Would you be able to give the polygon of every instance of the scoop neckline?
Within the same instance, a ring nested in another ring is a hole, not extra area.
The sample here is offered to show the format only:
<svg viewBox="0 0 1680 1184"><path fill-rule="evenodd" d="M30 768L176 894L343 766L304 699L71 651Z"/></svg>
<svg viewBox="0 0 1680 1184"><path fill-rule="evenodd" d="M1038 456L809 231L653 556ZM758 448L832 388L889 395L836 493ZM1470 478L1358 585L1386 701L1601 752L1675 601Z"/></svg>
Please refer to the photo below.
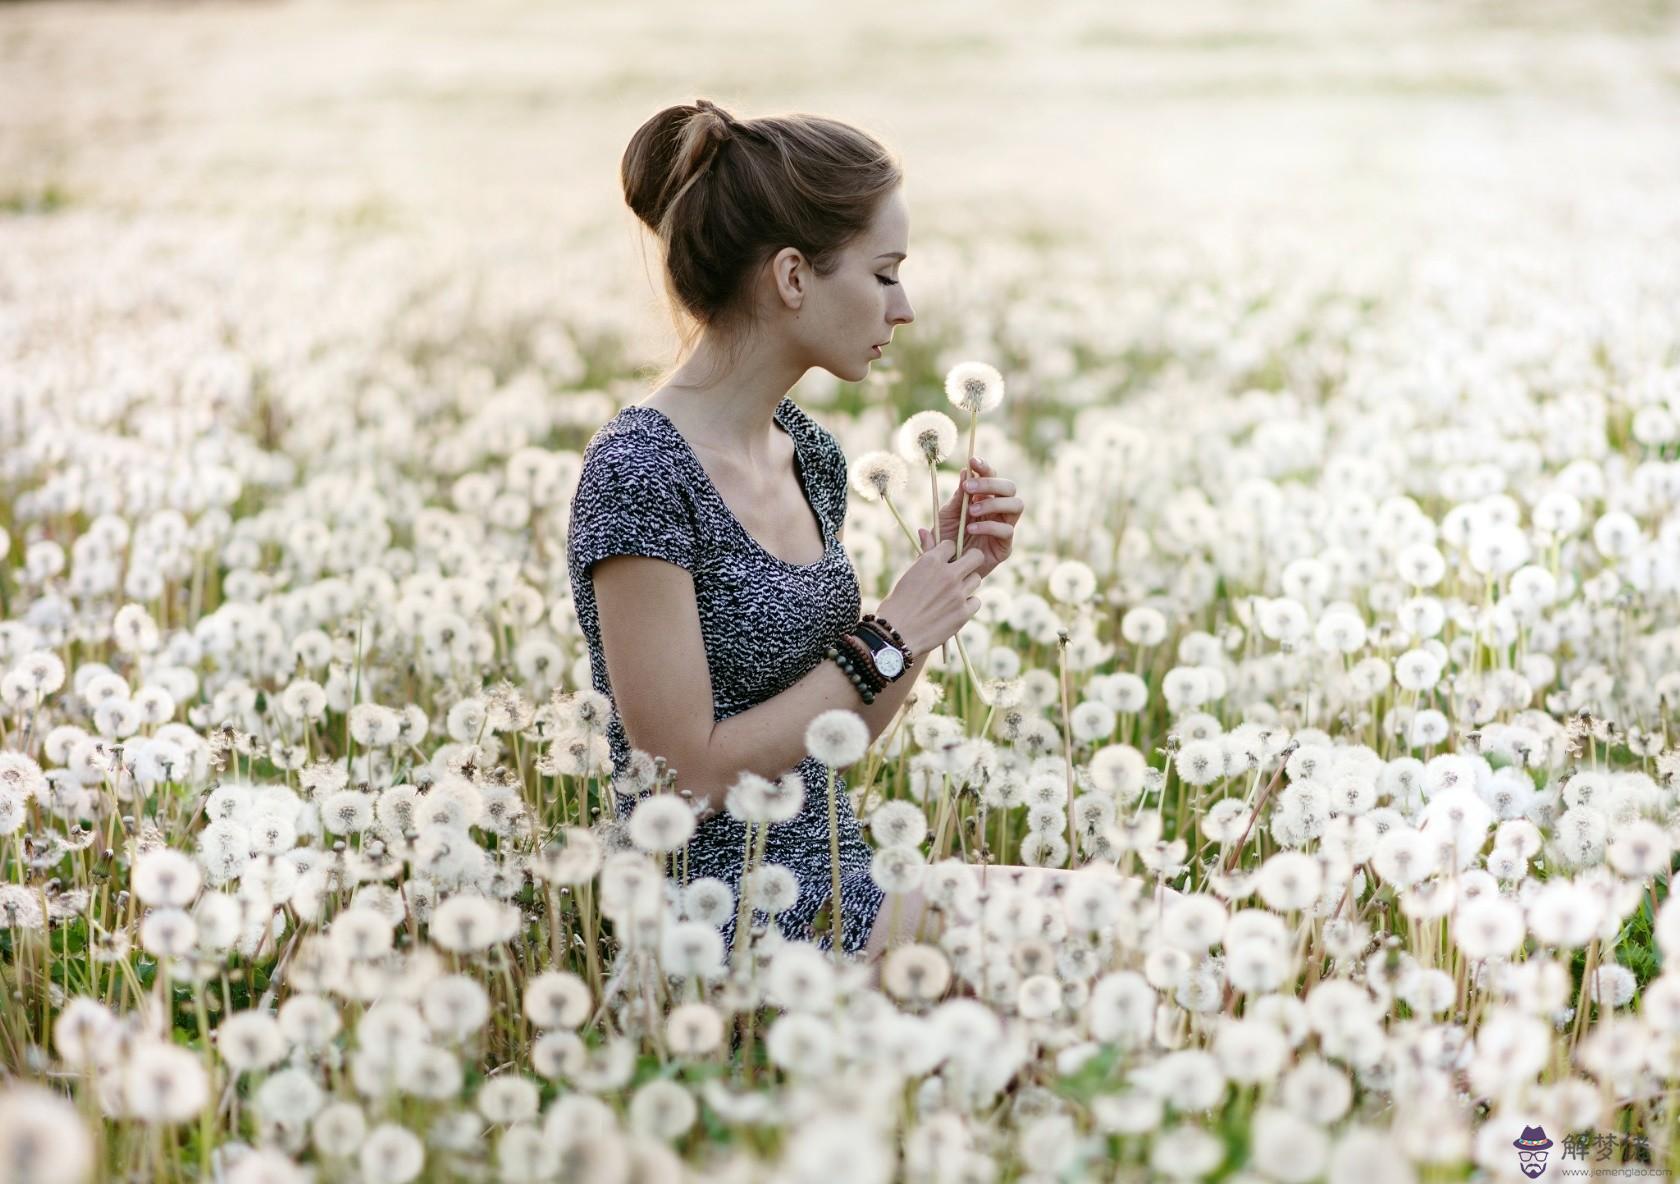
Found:
<svg viewBox="0 0 1680 1184"><path fill-rule="evenodd" d="M766 557L790 570L805 571L817 568L828 562L832 554L835 538L827 519L812 499L805 454L800 435L789 426L784 417L789 408L795 405L785 396L773 414L773 422L788 434L794 445L796 478L807 506L818 522L824 541L823 555L811 563L797 563L789 561L768 550L745 526L716 487L704 465L676 424L663 411L646 404L631 404L622 409L643 411L653 414L676 439L707 489L741 536Z"/></svg>

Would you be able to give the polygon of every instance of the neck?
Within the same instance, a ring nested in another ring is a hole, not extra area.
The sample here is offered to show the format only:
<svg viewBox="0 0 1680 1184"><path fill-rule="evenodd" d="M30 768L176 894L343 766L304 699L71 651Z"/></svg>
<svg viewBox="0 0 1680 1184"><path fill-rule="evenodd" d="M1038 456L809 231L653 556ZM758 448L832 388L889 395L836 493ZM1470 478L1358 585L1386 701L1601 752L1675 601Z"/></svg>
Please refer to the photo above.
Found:
<svg viewBox="0 0 1680 1184"><path fill-rule="evenodd" d="M808 367L784 348L759 336L735 348L733 356L709 333L703 335L691 356L678 366L662 389L667 407L680 407L690 440L743 459L750 465L769 464L775 431L774 412Z"/></svg>

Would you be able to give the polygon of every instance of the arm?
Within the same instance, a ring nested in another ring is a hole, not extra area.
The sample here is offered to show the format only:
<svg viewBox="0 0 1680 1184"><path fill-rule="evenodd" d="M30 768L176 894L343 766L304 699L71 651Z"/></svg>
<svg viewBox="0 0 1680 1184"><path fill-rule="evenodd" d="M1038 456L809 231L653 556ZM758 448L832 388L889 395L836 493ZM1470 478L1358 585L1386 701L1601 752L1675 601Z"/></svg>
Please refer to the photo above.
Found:
<svg viewBox="0 0 1680 1184"><path fill-rule="evenodd" d="M677 772L677 784L711 811L722 810L727 791L744 770L774 779L806 758L805 729L822 712L836 707L854 711L864 720L874 741L905 702L925 663L920 653L904 676L888 685L866 706L838 665L825 659L786 691L714 725L712 691L691 574L674 564L648 557L625 555L600 561L593 571L602 645L616 706L630 745L666 760ZM665 623L656 631L645 626L652 619Z"/></svg>

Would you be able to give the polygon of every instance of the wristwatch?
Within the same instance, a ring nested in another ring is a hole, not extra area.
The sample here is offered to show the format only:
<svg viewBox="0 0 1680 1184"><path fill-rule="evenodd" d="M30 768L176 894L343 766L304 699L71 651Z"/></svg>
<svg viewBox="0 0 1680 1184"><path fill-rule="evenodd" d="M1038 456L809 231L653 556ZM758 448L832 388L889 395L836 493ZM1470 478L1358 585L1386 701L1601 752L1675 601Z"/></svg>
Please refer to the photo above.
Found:
<svg viewBox="0 0 1680 1184"><path fill-rule="evenodd" d="M888 681L895 681L903 675L907 665L904 653L885 636L867 623L861 623L851 632L868 646L872 662L877 672Z"/></svg>

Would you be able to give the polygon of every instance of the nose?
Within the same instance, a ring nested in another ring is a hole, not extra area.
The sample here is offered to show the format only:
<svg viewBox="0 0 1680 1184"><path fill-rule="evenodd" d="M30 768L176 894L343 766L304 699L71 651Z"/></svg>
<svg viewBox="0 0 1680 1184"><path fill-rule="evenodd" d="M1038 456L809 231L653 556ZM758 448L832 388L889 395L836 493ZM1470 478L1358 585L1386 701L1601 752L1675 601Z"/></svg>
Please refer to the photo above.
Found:
<svg viewBox="0 0 1680 1184"><path fill-rule="evenodd" d="M889 322L895 325L914 322L914 313L907 296L901 294L897 306L889 316ZM900 293L903 288L900 284Z"/></svg>

